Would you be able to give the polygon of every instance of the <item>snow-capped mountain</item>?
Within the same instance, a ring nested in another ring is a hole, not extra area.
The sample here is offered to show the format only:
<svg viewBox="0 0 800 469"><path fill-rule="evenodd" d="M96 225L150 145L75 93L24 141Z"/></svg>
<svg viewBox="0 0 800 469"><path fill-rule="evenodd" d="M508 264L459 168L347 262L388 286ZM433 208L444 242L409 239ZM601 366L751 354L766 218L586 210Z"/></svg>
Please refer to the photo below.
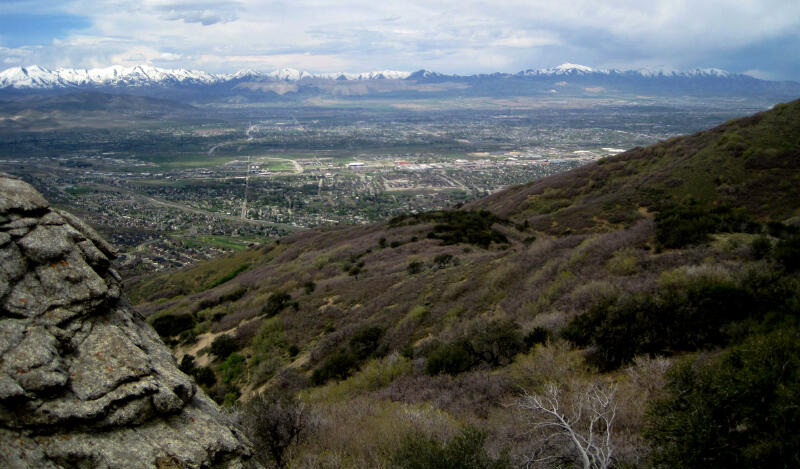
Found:
<svg viewBox="0 0 800 469"><path fill-rule="evenodd" d="M631 70L609 69L597 69L582 65L569 63L565 63L558 66L550 68L544 68L535 70L531 69L525 70L516 75L531 77L554 76L575 76L598 75L619 75L638 76L644 78L660 78L664 77L685 78L705 77L726 78L736 75L717 68L698 68L691 70L681 71L669 68L658 68Z"/></svg>
<svg viewBox="0 0 800 469"><path fill-rule="evenodd" d="M495 97L545 95L578 96L590 95L596 97L598 93L667 96L770 96L769 100L794 98L800 94L800 84L795 82L774 82L712 68L701 68L685 71L664 68L635 70L599 69L572 63L565 63L552 68L530 69L515 73L498 73L474 75L448 75L424 69L413 72L386 70L361 73L314 73L288 68L267 72L244 70L229 74L213 74L195 70L165 69L145 65L130 67L119 66L91 69L47 69L39 66L17 67L0 72L0 91L27 93L80 90L130 94L180 100L194 103L232 100L231 102L302 99L313 96L365 94L380 96L420 96L420 92L429 97L474 96ZM373 82L367 87L339 87L340 83L363 80ZM291 82L291 86L285 86L282 82Z"/></svg>
<svg viewBox="0 0 800 469"><path fill-rule="evenodd" d="M34 65L27 67L16 67L0 72L0 88L36 88L40 89L103 86L144 86L174 84L208 84L218 82L219 78L206 72L180 69L165 69L144 65L131 67L113 66L105 68L85 69L70 69L60 68L51 70Z"/></svg>
<svg viewBox="0 0 800 469"><path fill-rule="evenodd" d="M90 69L72 69L60 68L52 70L35 65L25 67L14 67L0 72L0 88L31 89L44 89L94 87L135 87L185 85L206 85L224 83L233 81L256 80L297 81L307 79L374 80L383 79L403 79L409 76L409 72L388 70L367 72L357 74L344 72L316 74L289 68L285 68L266 73L249 70L244 70L229 74L212 74L201 71L181 69L165 69L144 65L130 67L118 66Z"/></svg>

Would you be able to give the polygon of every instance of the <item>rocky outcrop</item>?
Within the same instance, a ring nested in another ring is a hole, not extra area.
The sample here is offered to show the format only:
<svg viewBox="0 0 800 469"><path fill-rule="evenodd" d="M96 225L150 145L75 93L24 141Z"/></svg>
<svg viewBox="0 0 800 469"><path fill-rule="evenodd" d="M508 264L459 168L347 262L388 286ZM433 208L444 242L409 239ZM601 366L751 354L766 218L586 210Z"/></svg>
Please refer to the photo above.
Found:
<svg viewBox="0 0 800 469"><path fill-rule="evenodd" d="M179 371L172 355L154 331L132 307L120 290L120 279L109 263L116 250L76 217L51 207L33 187L11 176L0 174L0 449L0 468L249 468L258 466L250 460L249 443L188 376Z"/></svg>

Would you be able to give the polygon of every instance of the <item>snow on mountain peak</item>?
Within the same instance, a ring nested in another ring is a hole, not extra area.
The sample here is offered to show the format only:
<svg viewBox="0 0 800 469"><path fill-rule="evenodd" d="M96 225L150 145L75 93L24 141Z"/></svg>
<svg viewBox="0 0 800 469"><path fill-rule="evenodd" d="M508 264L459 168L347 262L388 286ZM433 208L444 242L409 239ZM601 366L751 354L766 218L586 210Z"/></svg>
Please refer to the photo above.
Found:
<svg viewBox="0 0 800 469"><path fill-rule="evenodd" d="M578 64L574 64L567 62L555 67L550 69L558 73L579 72L583 72L590 73L596 71L590 67Z"/></svg>
<svg viewBox="0 0 800 469"><path fill-rule="evenodd" d="M0 88L39 89L88 87L133 87L187 85L208 85L245 80L297 81L309 79L328 80L363 80L436 79L448 76L428 70L419 70L415 72L384 70L359 73L336 72L315 74L290 68L284 68L266 73L249 70L243 70L230 74L210 74L202 71L181 69L164 69L149 65L122 66L116 65L103 68L83 69L59 68L51 70L35 65L24 67L14 67L0 72ZM521 71L517 76L529 77L574 76L602 74L607 75L637 75L647 78L731 78L734 74L715 68L698 68L688 71L678 71L666 68L644 69L634 71L604 70L567 62L552 68Z"/></svg>

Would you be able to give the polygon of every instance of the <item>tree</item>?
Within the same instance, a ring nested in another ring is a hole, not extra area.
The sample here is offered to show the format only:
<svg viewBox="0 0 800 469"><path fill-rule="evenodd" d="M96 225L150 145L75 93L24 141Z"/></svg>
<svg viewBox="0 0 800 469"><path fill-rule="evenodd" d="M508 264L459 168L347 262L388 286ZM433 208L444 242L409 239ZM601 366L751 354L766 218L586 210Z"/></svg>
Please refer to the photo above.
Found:
<svg viewBox="0 0 800 469"><path fill-rule="evenodd" d="M302 442L310 426L311 420L304 404L292 395L280 393L268 394L263 393L257 395L245 404L237 414L237 419L254 446L254 455L263 464L280 469L286 467L290 459L289 449Z"/></svg>
<svg viewBox="0 0 800 469"><path fill-rule="evenodd" d="M800 461L800 406L800 335L795 327L789 325L766 335L755 335L717 357L687 360L675 366L667 375L666 397L651 403L649 411L649 427L645 435L651 441L653 467L658 468L775 468L799 467Z"/></svg>
<svg viewBox="0 0 800 469"><path fill-rule="evenodd" d="M584 469L607 469L613 462L613 445L611 439L612 427L616 414L616 405L614 401L616 386L594 384L581 391L571 394L564 393L564 389L553 383L549 383L543 394L535 393L526 393L520 400L517 405L523 412L532 414L531 419L532 432L539 435L541 444L525 461L526 467L534 467L551 463L555 460L570 462L578 460ZM572 457L564 448L572 448Z"/></svg>

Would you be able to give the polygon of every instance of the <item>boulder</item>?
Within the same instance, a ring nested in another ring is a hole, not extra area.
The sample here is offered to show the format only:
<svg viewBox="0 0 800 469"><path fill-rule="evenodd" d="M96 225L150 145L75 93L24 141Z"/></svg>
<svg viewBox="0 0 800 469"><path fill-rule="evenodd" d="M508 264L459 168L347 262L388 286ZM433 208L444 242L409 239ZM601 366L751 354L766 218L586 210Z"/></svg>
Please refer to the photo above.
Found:
<svg viewBox="0 0 800 469"><path fill-rule="evenodd" d="M110 263L117 251L87 225L69 213L50 208L48 203L33 187L15 177L0 173L0 449L0 468L259 468L253 459L249 442L210 398L180 371L169 349L121 292L120 278Z"/></svg>

